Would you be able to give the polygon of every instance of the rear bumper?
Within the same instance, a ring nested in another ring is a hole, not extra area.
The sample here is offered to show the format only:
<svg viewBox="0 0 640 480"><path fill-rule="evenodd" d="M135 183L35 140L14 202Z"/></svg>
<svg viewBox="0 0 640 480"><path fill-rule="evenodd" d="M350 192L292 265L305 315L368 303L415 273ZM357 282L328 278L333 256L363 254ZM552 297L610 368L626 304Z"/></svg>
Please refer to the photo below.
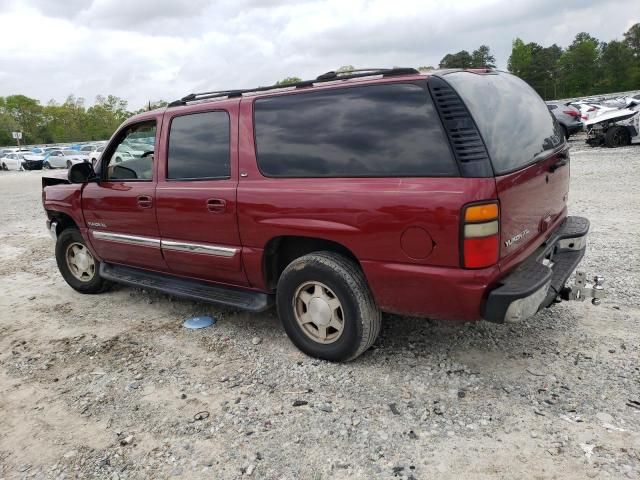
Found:
<svg viewBox="0 0 640 480"><path fill-rule="evenodd" d="M583 122L567 125L567 131L569 135L572 135L582 131L583 129Z"/></svg>
<svg viewBox="0 0 640 480"><path fill-rule="evenodd" d="M589 228L589 220L581 217L568 217L545 243L511 273L500 280L499 285L489 292L482 313L483 319L497 323L512 322L525 319L533 315L539 310L550 305L559 297L566 282L583 258L586 248L586 240Z"/></svg>

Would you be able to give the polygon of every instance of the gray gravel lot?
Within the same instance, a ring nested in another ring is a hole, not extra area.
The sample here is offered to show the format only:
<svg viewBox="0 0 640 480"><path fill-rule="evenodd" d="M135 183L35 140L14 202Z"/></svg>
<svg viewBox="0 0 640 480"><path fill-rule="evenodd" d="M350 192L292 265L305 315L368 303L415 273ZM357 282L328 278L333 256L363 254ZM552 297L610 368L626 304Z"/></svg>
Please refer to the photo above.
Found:
<svg viewBox="0 0 640 480"><path fill-rule="evenodd" d="M40 200L40 172L0 172L0 446L0 478L259 478L263 479L444 478L640 478L640 145L614 150L588 148L580 138L572 141L570 212L591 218L592 228L584 270L605 275L609 296L599 308L586 303L560 304L518 325L458 324L385 315L382 332L374 348L350 364L331 364L304 356L290 344L274 313L248 314L125 287L97 296L83 296L70 289L58 274ZM213 328L189 332L180 326L187 316L211 313L219 319Z"/></svg>

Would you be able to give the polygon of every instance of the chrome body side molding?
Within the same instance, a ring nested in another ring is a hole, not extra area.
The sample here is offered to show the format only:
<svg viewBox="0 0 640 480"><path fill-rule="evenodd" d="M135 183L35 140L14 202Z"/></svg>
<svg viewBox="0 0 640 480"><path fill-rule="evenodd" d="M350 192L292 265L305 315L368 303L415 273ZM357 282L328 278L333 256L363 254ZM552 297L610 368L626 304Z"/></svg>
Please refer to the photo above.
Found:
<svg viewBox="0 0 640 480"><path fill-rule="evenodd" d="M149 237L138 236L106 232L102 231L91 231L92 235L95 239L99 240L142 246L160 248L160 239Z"/></svg>
<svg viewBox="0 0 640 480"><path fill-rule="evenodd" d="M161 240L161 248L165 250L179 251L182 252L204 254L229 258L234 256L238 252L239 248L226 247L207 244L202 244L169 240Z"/></svg>

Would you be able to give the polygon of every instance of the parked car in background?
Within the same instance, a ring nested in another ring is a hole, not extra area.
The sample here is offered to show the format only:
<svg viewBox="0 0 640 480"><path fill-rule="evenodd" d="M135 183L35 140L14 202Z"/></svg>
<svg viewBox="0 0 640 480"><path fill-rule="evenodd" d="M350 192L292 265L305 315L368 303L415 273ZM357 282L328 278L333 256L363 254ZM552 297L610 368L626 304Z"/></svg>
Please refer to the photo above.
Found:
<svg viewBox="0 0 640 480"><path fill-rule="evenodd" d="M41 170L43 167L44 155L30 152L21 154L22 158L22 168L25 170Z"/></svg>
<svg viewBox="0 0 640 480"><path fill-rule="evenodd" d="M43 163L43 168L47 169L56 168L69 168L74 164L88 161L88 155L75 150L67 149L63 150L59 149L50 151L45 157Z"/></svg>
<svg viewBox="0 0 640 480"><path fill-rule="evenodd" d="M89 152L89 161L93 164L91 165L95 165L100 158L102 153L105 147L106 146L102 145L100 146L94 147L92 151Z"/></svg>
<svg viewBox="0 0 640 480"><path fill-rule="evenodd" d="M0 167L4 170L38 170L42 168L43 161L44 157L40 155L34 154L28 150L20 150L4 154L0 159Z"/></svg>
<svg viewBox="0 0 640 480"><path fill-rule="evenodd" d="M0 159L0 168L3 170L22 170L22 159L20 154L15 152L11 152L3 155Z"/></svg>
<svg viewBox="0 0 640 480"><path fill-rule="evenodd" d="M547 106L558 122L566 139L567 139L572 135L581 131L582 131L583 127L580 110L573 106L565 103L557 102L546 102Z"/></svg>

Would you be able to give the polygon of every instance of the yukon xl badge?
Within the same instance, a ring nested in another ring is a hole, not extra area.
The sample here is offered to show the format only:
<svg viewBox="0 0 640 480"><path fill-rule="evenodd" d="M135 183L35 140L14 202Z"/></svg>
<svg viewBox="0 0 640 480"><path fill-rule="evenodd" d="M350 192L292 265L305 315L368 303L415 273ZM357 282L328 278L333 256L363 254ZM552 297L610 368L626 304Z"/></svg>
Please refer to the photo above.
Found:
<svg viewBox="0 0 640 480"><path fill-rule="evenodd" d="M504 242L506 247L508 248L509 247L513 244L520 241L530 233L529 229L526 229L509 239Z"/></svg>

